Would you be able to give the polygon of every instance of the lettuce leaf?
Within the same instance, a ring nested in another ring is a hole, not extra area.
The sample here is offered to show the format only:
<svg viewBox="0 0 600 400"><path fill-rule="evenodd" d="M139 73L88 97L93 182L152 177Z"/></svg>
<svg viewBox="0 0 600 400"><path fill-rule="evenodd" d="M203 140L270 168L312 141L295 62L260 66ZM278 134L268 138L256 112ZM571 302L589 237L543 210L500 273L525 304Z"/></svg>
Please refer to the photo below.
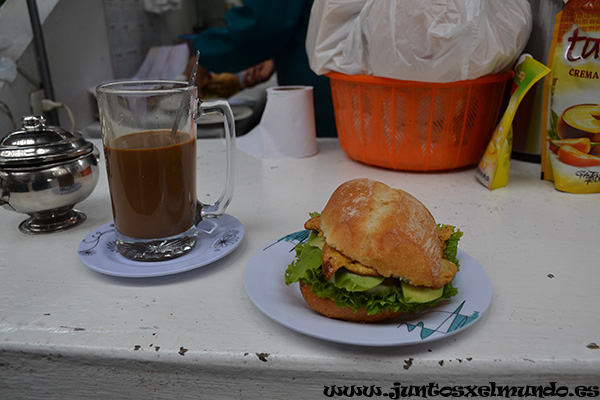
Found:
<svg viewBox="0 0 600 400"><path fill-rule="evenodd" d="M453 232L450 238L446 242L446 247L444 250L444 254L447 259L452 262L460 269L459 261L457 257L458 247L458 243L463 234L458 228L452 226ZM440 225L437 226L440 230L444 225Z"/></svg>
<svg viewBox="0 0 600 400"><path fill-rule="evenodd" d="M290 265L286 271L285 278L286 285L290 285L291 283L296 282L305 275L307 270L312 269L316 269L321 266L322 258L322 252L320 247L312 245L315 243L315 238L318 238L316 232L312 231L305 244L298 244L295 249L296 253L296 260Z"/></svg>

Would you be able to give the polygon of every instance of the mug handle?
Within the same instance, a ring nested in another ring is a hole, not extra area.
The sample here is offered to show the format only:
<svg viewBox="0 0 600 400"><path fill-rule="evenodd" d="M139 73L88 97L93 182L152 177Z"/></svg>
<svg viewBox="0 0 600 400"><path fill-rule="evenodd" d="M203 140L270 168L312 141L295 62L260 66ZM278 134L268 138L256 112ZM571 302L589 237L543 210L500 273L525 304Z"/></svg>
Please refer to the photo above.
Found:
<svg viewBox="0 0 600 400"><path fill-rule="evenodd" d="M226 168L225 186L220 196L216 202L209 204L205 204L198 201L198 207L197 216L199 220L210 218L221 218L232 199L234 179L233 175L234 169L234 162L235 140L236 137L234 115L228 102L224 100L203 101L198 98L198 108L201 115L217 112L223 116L224 120L227 159Z"/></svg>

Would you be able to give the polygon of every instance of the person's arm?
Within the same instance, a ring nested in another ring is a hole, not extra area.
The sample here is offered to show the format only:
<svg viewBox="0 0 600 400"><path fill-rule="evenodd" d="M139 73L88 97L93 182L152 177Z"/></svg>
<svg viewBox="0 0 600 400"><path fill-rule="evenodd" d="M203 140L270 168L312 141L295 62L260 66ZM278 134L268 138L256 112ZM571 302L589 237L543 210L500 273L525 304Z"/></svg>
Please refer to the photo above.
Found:
<svg viewBox="0 0 600 400"><path fill-rule="evenodd" d="M247 69L243 76L242 81L242 85L245 87L251 87L256 85L269 79L272 75L275 69L273 60L271 59L264 62L254 66Z"/></svg>

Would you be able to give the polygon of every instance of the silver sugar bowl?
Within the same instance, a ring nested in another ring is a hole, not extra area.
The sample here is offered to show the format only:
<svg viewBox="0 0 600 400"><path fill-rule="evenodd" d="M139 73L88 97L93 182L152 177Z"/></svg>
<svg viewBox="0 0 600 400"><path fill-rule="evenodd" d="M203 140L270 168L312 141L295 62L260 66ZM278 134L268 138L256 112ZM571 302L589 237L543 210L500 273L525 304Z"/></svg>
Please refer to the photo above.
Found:
<svg viewBox="0 0 600 400"><path fill-rule="evenodd" d="M79 225L86 219L86 215L74 209L75 205L88 197L93 191L98 181L99 173L99 151L93 144L87 141L77 132L72 133L55 126L47 126L45 118L40 116L22 117L22 128L8 134L0 143L0 180L2 191L0 199L0 205L9 210L30 215L19 226L20 231L28 234L49 233L59 231Z"/></svg>

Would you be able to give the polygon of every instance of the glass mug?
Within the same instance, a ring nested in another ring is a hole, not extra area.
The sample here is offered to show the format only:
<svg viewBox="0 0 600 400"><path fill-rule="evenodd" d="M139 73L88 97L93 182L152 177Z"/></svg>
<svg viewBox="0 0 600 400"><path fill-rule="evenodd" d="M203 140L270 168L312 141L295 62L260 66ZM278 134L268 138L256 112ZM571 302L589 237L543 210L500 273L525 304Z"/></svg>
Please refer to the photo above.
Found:
<svg viewBox="0 0 600 400"><path fill-rule="evenodd" d="M128 259L143 261L161 261L181 256L192 250L197 240L197 223L206 218L220 218L233 198L233 169L235 142L235 129L233 113L227 101L219 100L204 102L198 98L196 86L189 86L186 82L163 81L129 81L103 84L96 88L102 136L118 252ZM224 189L217 201L211 204L204 204L199 201L196 190L196 168L197 120L203 114L219 112L224 118L227 157Z"/></svg>

